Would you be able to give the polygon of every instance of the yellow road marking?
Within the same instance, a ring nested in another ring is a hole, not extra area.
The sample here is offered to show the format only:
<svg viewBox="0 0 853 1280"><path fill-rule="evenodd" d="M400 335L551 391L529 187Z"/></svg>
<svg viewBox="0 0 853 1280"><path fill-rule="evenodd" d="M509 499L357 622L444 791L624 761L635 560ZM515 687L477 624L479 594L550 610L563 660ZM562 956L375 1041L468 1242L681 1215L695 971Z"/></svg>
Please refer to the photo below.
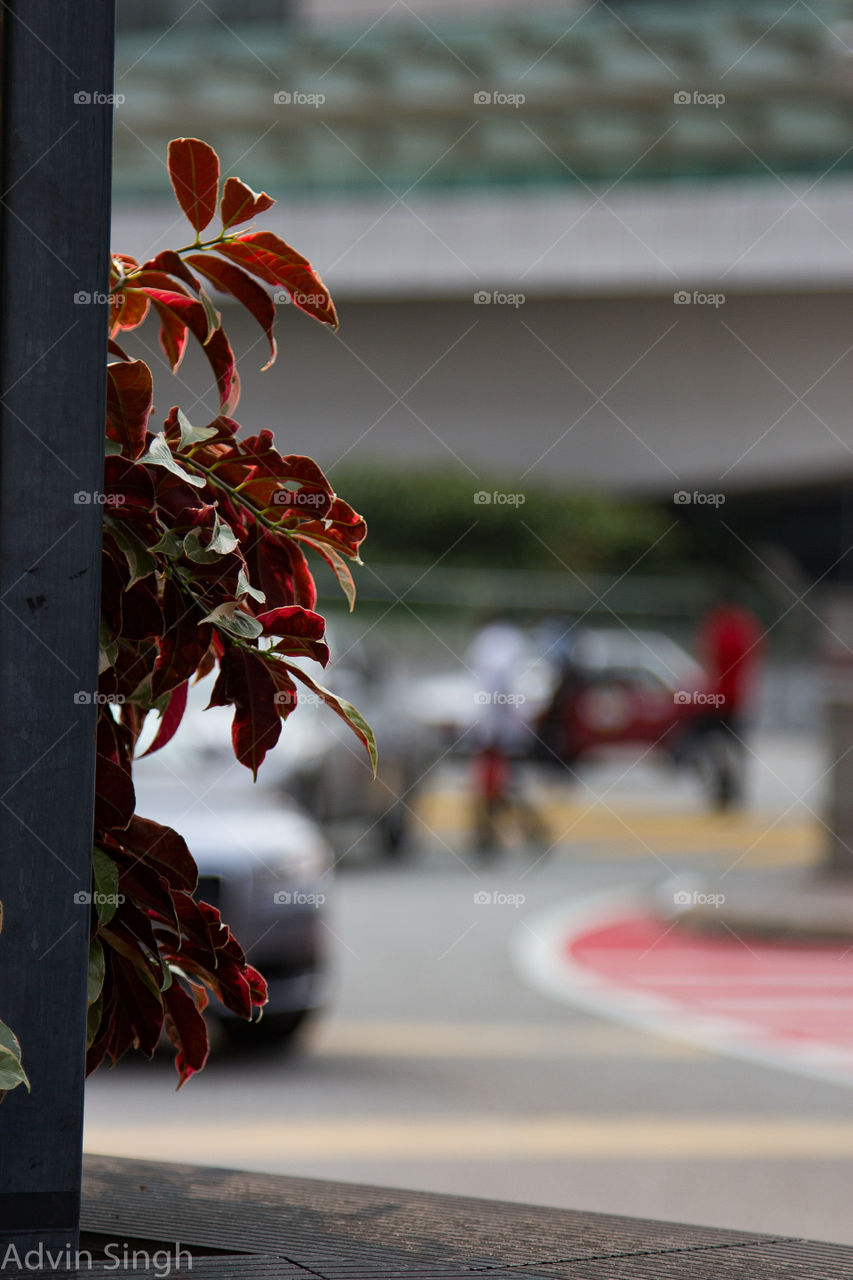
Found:
<svg viewBox="0 0 853 1280"><path fill-rule="evenodd" d="M686 855L713 852L741 854L749 850L740 865L803 865L818 861L824 852L820 823L800 816L777 823L776 814L738 813L723 815L704 813L678 813L623 806L608 801L609 808L591 801L563 801L550 798L538 810L552 838L562 845L590 845L612 857L648 856L649 847L658 853L682 853ZM471 799L461 792L437 791L423 795L417 806L418 815L427 828L442 833L471 834Z"/></svg>
<svg viewBox="0 0 853 1280"><path fill-rule="evenodd" d="M219 1115L197 1122L152 1120L115 1124L89 1120L84 1131L87 1151L141 1158L163 1158L164 1153L180 1150L182 1160L246 1163L256 1159L362 1161L376 1159L477 1161L497 1158L528 1159L714 1159L825 1158L850 1159L853 1154L853 1123L791 1119L683 1118L671 1114L607 1117L551 1115L526 1118L434 1116L416 1119L385 1116L313 1120L286 1115L224 1119Z"/></svg>
<svg viewBox="0 0 853 1280"><path fill-rule="evenodd" d="M559 1026L530 1024L471 1024L383 1021L330 1021L318 1025L311 1038L312 1051L322 1056L401 1058L519 1060L556 1058L560 1059L605 1057L655 1059L688 1059L707 1056L703 1049L616 1025Z"/></svg>

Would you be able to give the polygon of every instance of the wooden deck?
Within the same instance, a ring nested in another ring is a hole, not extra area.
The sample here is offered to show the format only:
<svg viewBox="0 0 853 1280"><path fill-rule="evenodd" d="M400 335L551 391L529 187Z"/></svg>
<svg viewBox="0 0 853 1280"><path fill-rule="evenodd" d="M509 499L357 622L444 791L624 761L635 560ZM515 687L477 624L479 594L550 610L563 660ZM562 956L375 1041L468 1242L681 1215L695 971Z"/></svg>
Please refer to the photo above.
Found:
<svg viewBox="0 0 853 1280"><path fill-rule="evenodd" d="M853 1278L853 1248L801 1240L458 1197L198 1167L91 1156L85 1159L82 1244L95 1255L112 1241L114 1258L125 1240L138 1251L183 1248L183 1260L172 1279L216 1280L295 1280L296 1276L322 1280L453 1280L481 1276L496 1280L546 1280L829 1280ZM79 1275L155 1275L154 1270L129 1272L96 1261Z"/></svg>

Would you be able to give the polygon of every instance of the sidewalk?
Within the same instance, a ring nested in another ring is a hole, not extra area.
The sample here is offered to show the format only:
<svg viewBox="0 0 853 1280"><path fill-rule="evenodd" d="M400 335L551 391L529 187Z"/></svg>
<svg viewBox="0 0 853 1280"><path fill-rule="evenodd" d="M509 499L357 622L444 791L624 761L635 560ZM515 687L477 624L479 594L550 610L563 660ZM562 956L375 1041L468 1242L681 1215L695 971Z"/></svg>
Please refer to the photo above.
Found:
<svg viewBox="0 0 853 1280"><path fill-rule="evenodd" d="M707 876L685 891L695 899L677 911L677 929L704 933L734 933L742 937L787 940L853 942L853 878L831 878L814 869L735 870L731 874L715 878Z"/></svg>

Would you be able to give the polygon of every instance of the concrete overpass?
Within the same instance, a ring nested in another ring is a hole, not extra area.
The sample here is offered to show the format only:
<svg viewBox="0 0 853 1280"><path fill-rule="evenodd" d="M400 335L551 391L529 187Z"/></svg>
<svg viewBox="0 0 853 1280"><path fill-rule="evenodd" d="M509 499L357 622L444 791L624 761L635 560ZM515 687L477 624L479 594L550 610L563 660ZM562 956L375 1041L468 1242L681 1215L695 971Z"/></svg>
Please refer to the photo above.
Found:
<svg viewBox="0 0 853 1280"><path fill-rule="evenodd" d="M853 79L849 73L853 3L805 6L711 4L685 9L659 2L585 13L534 7L523 16L484 15L482 4L457 17L391 15L348 28L268 23L243 25L178 23L163 40L135 27L121 41L117 86L128 99L117 112L115 245L141 256L174 239L175 217L160 159L174 125L214 141L228 166L281 199L265 223L309 253L339 301L343 328L335 339L295 315L282 315L280 363L247 389L241 415L247 426L274 425L294 448L310 449L329 467L350 454L407 464L433 462L539 480L670 498L678 491L738 494L805 483L845 487L853 475L853 427L850 422L853 262ZM249 353L257 334L241 316L232 323L238 345ZM299 88L326 98L314 106L272 100ZM521 105L473 101L481 93L525 96ZM182 376L202 395L207 377L188 363Z"/></svg>
<svg viewBox="0 0 853 1280"><path fill-rule="evenodd" d="M834 647L833 759L845 759L853 733L853 610L848 605L853 455L850 388L853 371L853 2L767 3L532 5L506 13L477 2L452 15L443 5L359 5L349 25L325 24L321 0L303 10L262 0L201 6L161 0L159 27L122 0L131 21L121 41L116 89L126 97L117 114L115 246L142 257L173 241L181 220L163 194L165 144L174 133L202 135L220 149L226 168L281 199L266 223L309 255L333 289L344 323L336 338L292 313L282 315L279 364L248 386L239 416L248 428L273 427L288 450L310 452L333 473L349 457L407 466L444 463L470 472L473 494L489 476L646 495L668 504L735 559L796 566L800 593L819 580L838 581L825 631ZM853 779L836 770L832 817L835 865L853 864ZM182 371L182 405L192 418L214 411L207 370L192 356ZM262 364L262 338L240 316L231 326L238 351Z"/></svg>

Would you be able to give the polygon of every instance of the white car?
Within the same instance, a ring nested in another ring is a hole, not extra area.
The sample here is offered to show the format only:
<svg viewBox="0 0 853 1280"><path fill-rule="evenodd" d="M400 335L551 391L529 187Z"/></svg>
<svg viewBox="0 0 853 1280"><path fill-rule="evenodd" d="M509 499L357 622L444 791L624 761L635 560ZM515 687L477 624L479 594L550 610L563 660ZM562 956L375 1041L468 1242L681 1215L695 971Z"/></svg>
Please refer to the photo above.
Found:
<svg viewBox="0 0 853 1280"><path fill-rule="evenodd" d="M322 923L331 882L332 851L316 823L276 789L253 783L250 774L230 754L230 711L216 708L202 713L204 691L196 690L177 736L158 753L135 762L134 773L138 813L173 827L184 837L199 867L198 897L219 909L223 919L269 985L269 1000L260 1022L247 1024L213 1000L210 1008L232 1040L253 1043L291 1038L307 1017L325 1005L327 997L327 943L330 935Z"/></svg>

